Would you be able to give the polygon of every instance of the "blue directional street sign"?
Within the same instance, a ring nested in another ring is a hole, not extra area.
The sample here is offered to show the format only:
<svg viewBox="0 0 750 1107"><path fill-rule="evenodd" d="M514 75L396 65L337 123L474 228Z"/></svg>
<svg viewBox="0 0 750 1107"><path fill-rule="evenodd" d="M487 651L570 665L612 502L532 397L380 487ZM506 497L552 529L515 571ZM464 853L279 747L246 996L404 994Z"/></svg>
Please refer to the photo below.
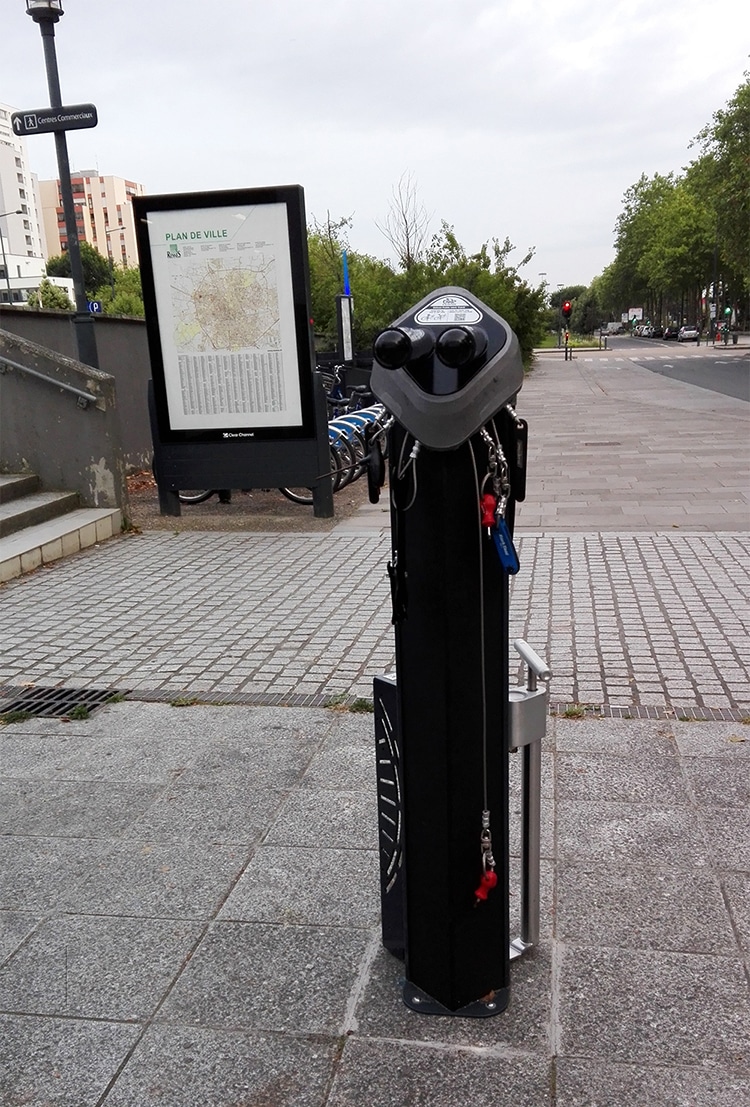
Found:
<svg viewBox="0 0 750 1107"><path fill-rule="evenodd" d="M95 300L93 301L88 301L88 311L92 313L101 313L103 305L101 301Z"/></svg>
<svg viewBox="0 0 750 1107"><path fill-rule="evenodd" d="M92 104L81 104L69 106L51 107L11 113L11 122L15 135L24 136L33 134L95 127L98 123L97 108Z"/></svg>

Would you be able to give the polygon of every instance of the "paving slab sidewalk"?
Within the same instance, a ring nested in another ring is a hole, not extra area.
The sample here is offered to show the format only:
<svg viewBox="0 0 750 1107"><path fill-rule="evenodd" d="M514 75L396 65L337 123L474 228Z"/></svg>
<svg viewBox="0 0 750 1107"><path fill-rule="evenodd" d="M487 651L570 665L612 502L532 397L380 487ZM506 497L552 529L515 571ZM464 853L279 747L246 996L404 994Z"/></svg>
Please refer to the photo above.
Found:
<svg viewBox="0 0 750 1107"><path fill-rule="evenodd" d="M0 1103L77 1107L353 1106L520 1104L524 1107L639 1104L737 1107L750 1101L750 1021L747 1014L750 941L750 735L741 724L551 717L544 754L541 940L538 948L513 965L511 1007L493 1020L450 1019L416 1015L401 1003L402 963L382 949L379 930L375 782L371 717L317 708L209 707L126 702L102 707L87 721L33 720L3 728L0 926ZM512 759L511 854L517 882L519 799L518 766ZM519 926L516 883L511 895L512 931Z"/></svg>

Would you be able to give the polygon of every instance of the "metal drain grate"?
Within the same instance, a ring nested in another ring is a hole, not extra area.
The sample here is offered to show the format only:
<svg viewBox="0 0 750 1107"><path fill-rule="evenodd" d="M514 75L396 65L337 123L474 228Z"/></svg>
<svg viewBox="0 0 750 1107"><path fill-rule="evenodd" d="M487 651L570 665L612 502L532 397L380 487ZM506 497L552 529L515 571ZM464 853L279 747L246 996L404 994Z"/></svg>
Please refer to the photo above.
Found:
<svg viewBox="0 0 750 1107"><path fill-rule="evenodd" d="M33 688L5 688L0 699L0 715L18 712L37 717L49 717L58 718L67 717L78 710L84 709L90 712L117 697L124 696L127 692L111 689L52 688L31 687Z"/></svg>

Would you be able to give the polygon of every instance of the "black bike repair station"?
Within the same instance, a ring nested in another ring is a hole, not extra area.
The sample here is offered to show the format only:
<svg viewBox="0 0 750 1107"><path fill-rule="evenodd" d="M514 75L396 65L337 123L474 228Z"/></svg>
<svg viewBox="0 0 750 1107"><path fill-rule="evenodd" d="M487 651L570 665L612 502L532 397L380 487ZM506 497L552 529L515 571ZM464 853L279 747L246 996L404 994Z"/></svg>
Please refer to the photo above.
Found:
<svg viewBox="0 0 750 1107"><path fill-rule="evenodd" d="M386 451L377 437L371 444L369 496L375 502L385 478L383 456L387 452L393 553L389 564L395 632L396 672L374 680L383 943L405 962L404 1003L422 1013L486 1017L502 1012L509 1000L510 960L538 941L539 757L547 712L547 692L535 684L551 675L545 663L522 641L514 643L530 670L527 686L509 689L509 576L520 568L513 541L514 506L525 497L526 425L512 406L524 379L518 339L504 320L465 289L446 287L433 291L375 338L371 388L392 417ZM523 748L522 935L511 944L509 929L509 750Z"/></svg>

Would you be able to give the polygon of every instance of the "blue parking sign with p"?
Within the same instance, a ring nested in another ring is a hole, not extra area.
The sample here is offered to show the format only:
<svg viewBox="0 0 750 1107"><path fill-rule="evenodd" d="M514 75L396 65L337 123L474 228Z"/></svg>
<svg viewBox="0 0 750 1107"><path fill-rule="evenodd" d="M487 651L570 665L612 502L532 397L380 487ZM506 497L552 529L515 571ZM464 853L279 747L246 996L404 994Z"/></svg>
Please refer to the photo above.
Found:
<svg viewBox="0 0 750 1107"><path fill-rule="evenodd" d="M89 312L94 313L102 313L102 302L97 300L92 301L88 301L88 308Z"/></svg>

